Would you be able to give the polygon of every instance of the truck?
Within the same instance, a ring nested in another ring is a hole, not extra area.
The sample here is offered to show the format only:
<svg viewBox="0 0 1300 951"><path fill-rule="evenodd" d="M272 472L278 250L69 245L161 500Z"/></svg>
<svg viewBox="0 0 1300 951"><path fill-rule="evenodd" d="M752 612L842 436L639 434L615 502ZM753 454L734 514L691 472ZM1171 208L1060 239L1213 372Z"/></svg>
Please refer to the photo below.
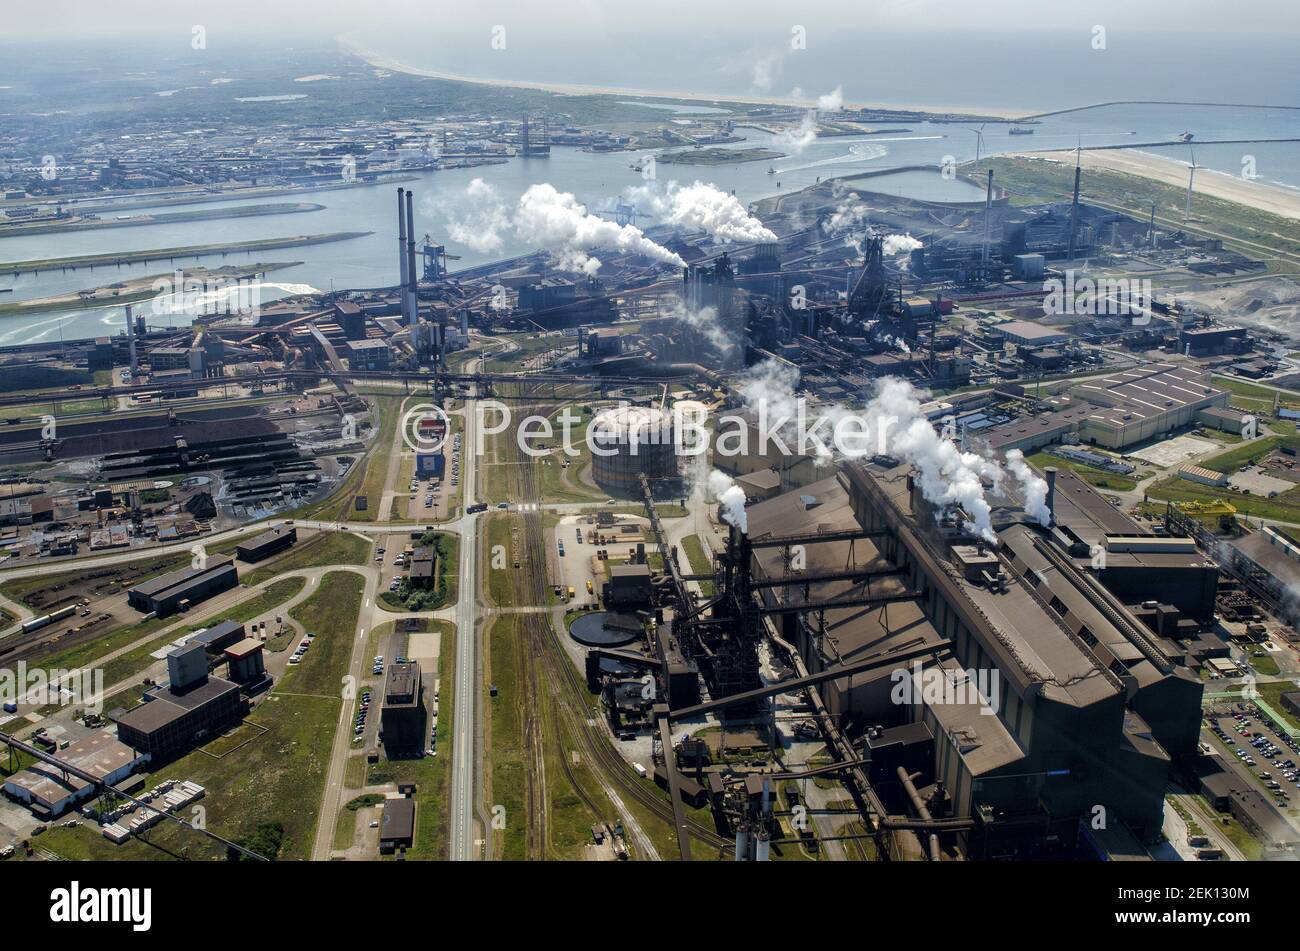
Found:
<svg viewBox="0 0 1300 951"><path fill-rule="evenodd" d="M482 502L469 504L466 509L466 514L474 514L487 511L487 504Z"/></svg>

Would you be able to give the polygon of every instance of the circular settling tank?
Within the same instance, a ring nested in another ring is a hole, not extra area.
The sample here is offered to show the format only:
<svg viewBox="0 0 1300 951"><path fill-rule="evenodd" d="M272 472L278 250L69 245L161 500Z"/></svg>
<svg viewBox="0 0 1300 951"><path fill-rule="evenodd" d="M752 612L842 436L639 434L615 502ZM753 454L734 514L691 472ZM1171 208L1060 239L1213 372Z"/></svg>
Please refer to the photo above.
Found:
<svg viewBox="0 0 1300 951"><path fill-rule="evenodd" d="M592 475L597 484L613 494L627 497L640 495L639 475L643 473L653 482L676 478L678 474L672 415L663 409L625 405L607 409L596 415L591 424L590 441L592 448Z"/></svg>
<svg viewBox="0 0 1300 951"><path fill-rule="evenodd" d="M643 628L641 621L634 616L612 612L591 612L575 619L570 628L570 634L577 642L590 647L619 647L633 642L641 636Z"/></svg>

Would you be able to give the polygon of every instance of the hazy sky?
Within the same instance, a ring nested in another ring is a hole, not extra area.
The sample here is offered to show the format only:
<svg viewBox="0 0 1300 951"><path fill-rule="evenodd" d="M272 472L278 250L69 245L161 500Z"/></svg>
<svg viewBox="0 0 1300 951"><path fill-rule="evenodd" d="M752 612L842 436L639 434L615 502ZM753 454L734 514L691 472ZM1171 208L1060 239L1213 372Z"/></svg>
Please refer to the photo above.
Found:
<svg viewBox="0 0 1300 951"><path fill-rule="evenodd" d="M515 30L597 35L636 28L659 33L696 28L715 30L738 20L748 27L769 27L785 36L796 22L811 31L841 26L924 29L948 33L977 30L1087 31L1100 24L1112 33L1258 33L1271 36L1300 34L1300 4L1293 0L1251 0L1242 4L1215 0L955 0L599 0L284 0L62 0L51 3L11 3L0 36L43 34L55 36L167 34L201 24L210 29L265 32L271 30L296 33L302 39L351 30L372 30L386 21L404 24L404 30L471 32L499 23Z"/></svg>

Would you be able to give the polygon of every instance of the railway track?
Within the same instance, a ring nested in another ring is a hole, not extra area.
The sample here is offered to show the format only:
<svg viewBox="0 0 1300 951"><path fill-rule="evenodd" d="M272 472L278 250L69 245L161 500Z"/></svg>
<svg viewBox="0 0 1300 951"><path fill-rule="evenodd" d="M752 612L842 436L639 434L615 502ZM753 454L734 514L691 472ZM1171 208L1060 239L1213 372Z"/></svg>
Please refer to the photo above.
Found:
<svg viewBox="0 0 1300 951"><path fill-rule="evenodd" d="M675 824L672 805L658 789L637 775L612 746L613 737L604 726L598 710L593 709L585 683L559 641L560 636L548 614L527 614L522 617L530 655L540 660L551 697L564 726L586 758L622 796L634 801L670 828ZM547 600L547 548L543 515L540 509L521 512L520 559L525 572L521 589L525 603L545 604ZM522 463L510 466L516 502L542 502L539 471L536 465L524 464L514 441L510 442L514 462ZM575 775L567 755L558 756L566 780L586 806L598 819L607 819L610 806L598 802ZM708 849L721 853L735 845L699 820L688 819L691 836ZM536 702L531 708L538 716L546 705ZM544 784L538 788L544 799ZM534 677L537 671L530 663Z"/></svg>

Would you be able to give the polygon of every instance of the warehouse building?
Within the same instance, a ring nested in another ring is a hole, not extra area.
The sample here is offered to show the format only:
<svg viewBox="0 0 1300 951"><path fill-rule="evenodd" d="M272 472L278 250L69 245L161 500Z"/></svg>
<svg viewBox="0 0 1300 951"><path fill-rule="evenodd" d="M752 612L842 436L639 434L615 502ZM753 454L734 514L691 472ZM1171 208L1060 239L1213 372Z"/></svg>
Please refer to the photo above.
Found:
<svg viewBox="0 0 1300 951"><path fill-rule="evenodd" d="M239 561L250 563L260 561L292 546L297 540L296 527L280 527L264 533L246 542L239 544L236 549L236 556Z"/></svg>
<svg viewBox="0 0 1300 951"><path fill-rule="evenodd" d="M1080 425L1079 435L1081 439L1112 449L1120 449L1167 434L1177 429L1195 424L1200 411L1212 406L1226 407L1230 396L1228 391L1209 385L1208 375L1191 366L1167 364L1156 364L1124 370L1104 378L1081 383L1070 390L1071 395L1093 404L1096 408Z"/></svg>
<svg viewBox="0 0 1300 951"><path fill-rule="evenodd" d="M1063 346L1071 340L1070 334L1058 328L1024 321L1012 320L989 328L990 333L1018 346L1034 348Z"/></svg>
<svg viewBox="0 0 1300 951"><path fill-rule="evenodd" d="M1224 406L1214 405L1201 410L1197 414L1198 421L1207 427L1239 435L1244 434L1247 422L1251 418L1250 414Z"/></svg>
<svg viewBox="0 0 1300 951"><path fill-rule="evenodd" d="M204 567L179 569L150 579L128 591L128 604L141 612L154 614L160 618L185 610L213 595L237 587L238 579L233 559L229 557L209 558Z"/></svg>
<svg viewBox="0 0 1300 951"><path fill-rule="evenodd" d="M43 762L39 762L12 775L4 782L4 792L11 798L28 806L37 818L48 819L56 817L95 795L97 788L95 784L63 772L59 768ZM148 754L138 753L106 731L97 731L58 752L59 759L95 777L102 783L116 784L127 777L136 767L148 761Z"/></svg>
<svg viewBox="0 0 1300 951"><path fill-rule="evenodd" d="M389 666L386 677L384 698L381 710L381 732L384 745L390 756L424 748L425 726L421 669L417 662L408 660L394 662Z"/></svg>

